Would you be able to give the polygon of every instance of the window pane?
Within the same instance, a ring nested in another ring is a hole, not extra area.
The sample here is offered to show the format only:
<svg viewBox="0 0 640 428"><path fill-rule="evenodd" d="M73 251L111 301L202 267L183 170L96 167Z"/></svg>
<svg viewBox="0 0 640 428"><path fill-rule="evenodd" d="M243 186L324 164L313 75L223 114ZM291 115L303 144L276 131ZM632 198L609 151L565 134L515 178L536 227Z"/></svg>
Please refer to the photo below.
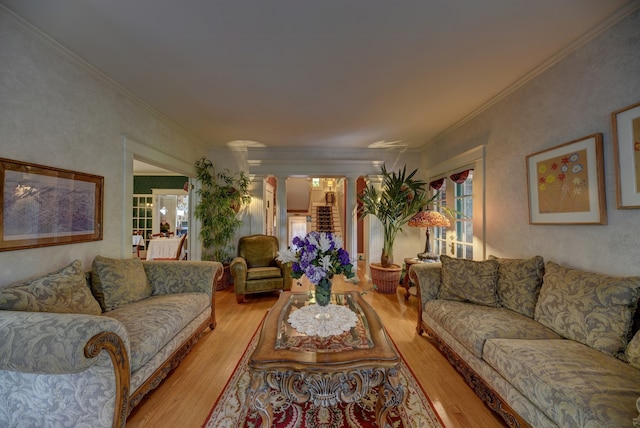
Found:
<svg viewBox="0 0 640 428"><path fill-rule="evenodd" d="M465 235L466 239L465 242L469 243L473 243L473 223L471 222L465 222Z"/></svg>
<svg viewBox="0 0 640 428"><path fill-rule="evenodd" d="M463 208L462 211L467 217L471 217L473 212L473 202L472 198L468 197L467 197L463 199L463 205L462 203Z"/></svg>

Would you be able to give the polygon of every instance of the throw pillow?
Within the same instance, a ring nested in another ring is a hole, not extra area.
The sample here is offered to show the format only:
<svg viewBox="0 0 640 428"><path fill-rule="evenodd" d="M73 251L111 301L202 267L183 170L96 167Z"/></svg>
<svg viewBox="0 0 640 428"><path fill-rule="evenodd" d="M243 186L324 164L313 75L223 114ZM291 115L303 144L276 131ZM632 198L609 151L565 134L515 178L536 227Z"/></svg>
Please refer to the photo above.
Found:
<svg viewBox="0 0 640 428"><path fill-rule="evenodd" d="M448 256L441 256L442 268L442 284L439 291L438 298L442 299L462 301L488 306L499 307L496 290L498 272L498 262L495 260L477 261L452 258Z"/></svg>
<svg viewBox="0 0 640 428"><path fill-rule="evenodd" d="M627 345L635 311L640 293L640 277L615 277L567 268L552 262L546 262L543 282L535 311L535 319L564 337L577 341L612 356L623 357L623 352Z"/></svg>
<svg viewBox="0 0 640 428"><path fill-rule="evenodd" d="M526 316L530 318L534 317L536 303L542 283L544 272L544 260L540 255L529 259L515 259L497 258L491 255L488 259L494 259L498 261L499 265L498 269L497 290L498 299L501 306Z"/></svg>
<svg viewBox="0 0 640 428"><path fill-rule="evenodd" d="M633 366L640 369L640 333L636 333L631 340L628 345L625 351L625 356L627 361Z"/></svg>
<svg viewBox="0 0 640 428"><path fill-rule="evenodd" d="M97 315L102 313L99 305L87 285L80 260L76 260L67 266L55 272L8 287L0 289L0 310L64 313L77 313Z"/></svg>
<svg viewBox="0 0 640 428"><path fill-rule="evenodd" d="M147 279L142 262L138 259L112 259L100 256L96 256L93 263L92 272L92 289L97 299L104 311L109 311L126 304L135 302L151 296L151 287Z"/></svg>

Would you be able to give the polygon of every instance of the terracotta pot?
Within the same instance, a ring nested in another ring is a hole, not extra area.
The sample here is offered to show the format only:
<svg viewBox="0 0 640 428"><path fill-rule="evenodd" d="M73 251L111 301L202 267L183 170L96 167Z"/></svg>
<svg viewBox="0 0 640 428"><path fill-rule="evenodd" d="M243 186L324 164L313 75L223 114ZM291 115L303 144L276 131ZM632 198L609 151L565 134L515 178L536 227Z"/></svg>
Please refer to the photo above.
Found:
<svg viewBox="0 0 640 428"><path fill-rule="evenodd" d="M372 282L376 291L385 294L395 294L400 281L402 271L402 267L395 264L390 267L386 268L379 263L371 263L370 266Z"/></svg>

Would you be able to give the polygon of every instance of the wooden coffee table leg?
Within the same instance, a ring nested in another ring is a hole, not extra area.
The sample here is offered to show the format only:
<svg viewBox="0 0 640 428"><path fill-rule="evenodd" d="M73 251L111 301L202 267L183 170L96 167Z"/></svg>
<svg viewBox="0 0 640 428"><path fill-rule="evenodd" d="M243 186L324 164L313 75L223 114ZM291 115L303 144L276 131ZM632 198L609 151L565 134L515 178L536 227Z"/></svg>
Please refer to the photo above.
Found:
<svg viewBox="0 0 640 428"><path fill-rule="evenodd" d="M269 388L266 382L264 374L258 371L253 371L251 374L251 378L250 385L247 390L247 403L249 407L255 409L261 417L262 421L262 427L268 428L272 426L273 416L273 411L271 403L269 399Z"/></svg>
<svg viewBox="0 0 640 428"><path fill-rule="evenodd" d="M376 406L376 418L378 426L382 428L390 427L391 425L387 421L387 415L390 409L396 407L401 404L404 396L404 390L400 382L398 374L398 369L389 369L386 374L385 379L379 390L379 394Z"/></svg>

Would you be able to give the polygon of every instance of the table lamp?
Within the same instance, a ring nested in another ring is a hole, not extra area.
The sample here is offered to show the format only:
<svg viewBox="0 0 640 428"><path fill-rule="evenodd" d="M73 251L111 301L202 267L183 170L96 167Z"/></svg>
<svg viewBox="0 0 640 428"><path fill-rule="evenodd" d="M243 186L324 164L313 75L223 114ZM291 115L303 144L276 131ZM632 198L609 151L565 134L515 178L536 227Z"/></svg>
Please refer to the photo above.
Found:
<svg viewBox="0 0 640 428"><path fill-rule="evenodd" d="M426 210L417 213L410 219L408 225L411 227L426 227L426 243L424 252L416 255L421 260L438 260L438 255L431 253L430 242L430 227L446 227L450 226L449 219L439 212L430 210Z"/></svg>

